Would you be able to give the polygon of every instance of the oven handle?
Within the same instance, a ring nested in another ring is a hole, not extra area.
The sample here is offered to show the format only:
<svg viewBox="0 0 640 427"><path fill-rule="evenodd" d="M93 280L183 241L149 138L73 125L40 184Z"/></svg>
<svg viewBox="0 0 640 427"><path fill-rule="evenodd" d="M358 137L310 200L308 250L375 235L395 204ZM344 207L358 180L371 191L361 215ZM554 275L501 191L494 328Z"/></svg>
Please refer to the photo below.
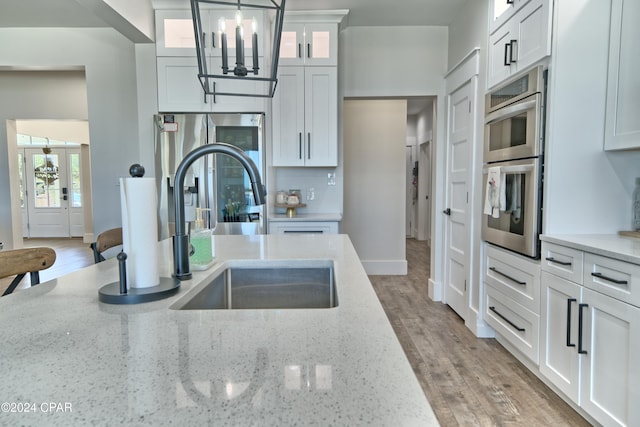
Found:
<svg viewBox="0 0 640 427"><path fill-rule="evenodd" d="M534 170L534 165L519 165L517 166L502 166L501 168L501 172L505 174L522 173L526 173ZM483 170L483 174L488 174L488 168L484 168Z"/></svg>
<svg viewBox="0 0 640 427"><path fill-rule="evenodd" d="M487 114L485 122L487 125L516 115L522 112L535 109L537 108L537 102L538 104L537 97L535 99L523 102L519 102L509 106L504 107L494 112Z"/></svg>

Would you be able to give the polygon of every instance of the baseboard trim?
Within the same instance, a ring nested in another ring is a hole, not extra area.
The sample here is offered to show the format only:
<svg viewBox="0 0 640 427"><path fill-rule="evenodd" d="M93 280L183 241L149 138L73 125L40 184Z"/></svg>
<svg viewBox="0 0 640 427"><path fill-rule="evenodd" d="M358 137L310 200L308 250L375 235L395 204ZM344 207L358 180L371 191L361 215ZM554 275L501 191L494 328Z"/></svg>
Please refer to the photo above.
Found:
<svg viewBox="0 0 640 427"><path fill-rule="evenodd" d="M406 260L382 260L372 261L362 260L361 262L368 276L369 275L407 275L408 269L408 264Z"/></svg>
<svg viewBox="0 0 640 427"><path fill-rule="evenodd" d="M431 279L429 279L428 282L428 295L431 299L433 301L442 301L442 296L443 298L441 284L435 282Z"/></svg>
<svg viewBox="0 0 640 427"><path fill-rule="evenodd" d="M83 238L83 242L89 244L95 242L93 233L84 233Z"/></svg>

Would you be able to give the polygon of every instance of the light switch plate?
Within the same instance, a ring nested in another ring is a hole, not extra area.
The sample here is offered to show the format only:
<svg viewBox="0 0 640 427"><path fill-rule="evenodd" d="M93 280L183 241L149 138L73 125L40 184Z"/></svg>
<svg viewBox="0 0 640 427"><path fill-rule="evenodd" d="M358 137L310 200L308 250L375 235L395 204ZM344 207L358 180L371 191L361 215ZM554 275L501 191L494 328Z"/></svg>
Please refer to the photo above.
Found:
<svg viewBox="0 0 640 427"><path fill-rule="evenodd" d="M328 175L328 185L331 186L335 186L336 184L336 179L335 172L329 172Z"/></svg>

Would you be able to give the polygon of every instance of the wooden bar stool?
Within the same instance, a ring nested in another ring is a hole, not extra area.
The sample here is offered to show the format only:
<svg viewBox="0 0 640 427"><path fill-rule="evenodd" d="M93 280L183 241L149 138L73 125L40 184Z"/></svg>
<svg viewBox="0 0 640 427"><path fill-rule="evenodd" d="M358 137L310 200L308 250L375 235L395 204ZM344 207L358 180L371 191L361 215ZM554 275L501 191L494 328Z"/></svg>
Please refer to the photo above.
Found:
<svg viewBox="0 0 640 427"><path fill-rule="evenodd" d="M0 251L0 278L12 276L16 276L3 294L3 296L11 294L27 273L30 273L31 283L32 286L40 283L39 272L52 266L56 259L56 254L53 249L46 247L39 247L35 248L30 248L2 251Z"/></svg>
<svg viewBox="0 0 640 427"><path fill-rule="evenodd" d="M118 245L122 245L123 241L122 232L122 227L107 230L99 234L95 242L90 244L91 249L93 250L95 264L106 260L102 254L102 253L107 250Z"/></svg>

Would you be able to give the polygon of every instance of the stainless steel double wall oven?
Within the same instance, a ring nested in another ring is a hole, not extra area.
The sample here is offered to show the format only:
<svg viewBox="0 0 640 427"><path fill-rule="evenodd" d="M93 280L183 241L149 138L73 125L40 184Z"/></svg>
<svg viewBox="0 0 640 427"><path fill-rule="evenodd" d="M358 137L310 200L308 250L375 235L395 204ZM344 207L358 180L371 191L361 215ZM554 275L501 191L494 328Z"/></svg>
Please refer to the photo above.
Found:
<svg viewBox="0 0 640 427"><path fill-rule="evenodd" d="M483 181L485 192L490 171L494 174L499 171L501 179L499 179L501 198L500 207L491 214L482 213L482 238L486 241L532 258L539 258L540 254L539 236L542 223L542 184L546 96L546 71L537 66L525 74L498 87L486 95L486 104Z"/></svg>

